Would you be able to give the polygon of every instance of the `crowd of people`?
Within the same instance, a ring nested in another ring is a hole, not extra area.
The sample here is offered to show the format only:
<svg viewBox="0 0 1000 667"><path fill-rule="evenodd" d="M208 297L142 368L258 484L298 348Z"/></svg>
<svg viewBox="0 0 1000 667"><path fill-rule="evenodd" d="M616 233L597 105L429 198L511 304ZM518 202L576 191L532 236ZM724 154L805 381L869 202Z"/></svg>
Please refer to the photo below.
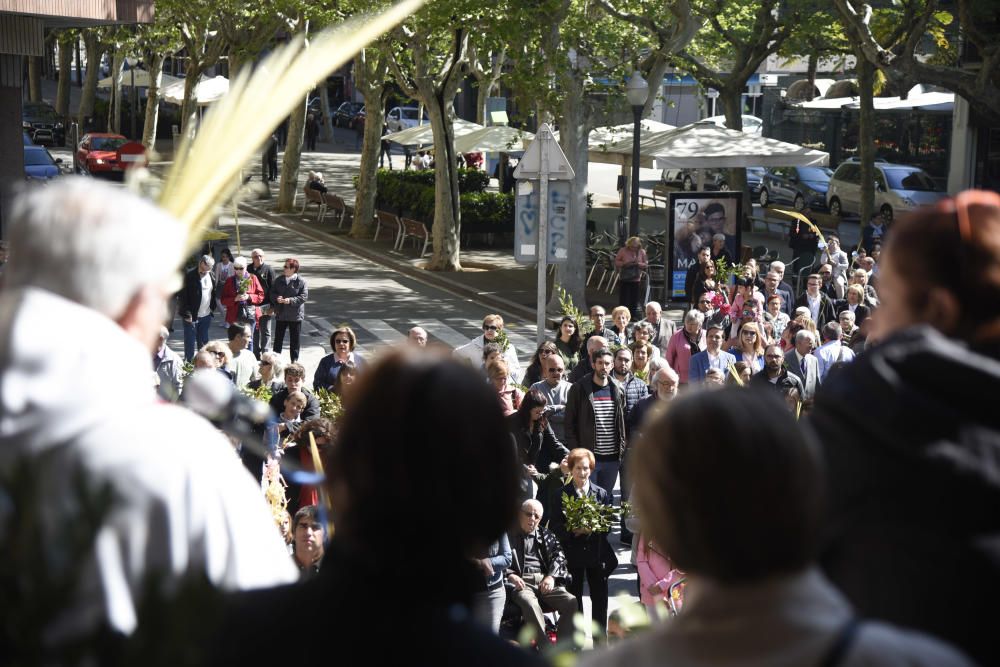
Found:
<svg viewBox="0 0 1000 667"><path fill-rule="evenodd" d="M481 334L453 351L434 342L434 331L413 326L403 344L366 360L350 326L336 327L311 382L297 356L308 289L294 256L274 271L261 248L244 257L202 255L178 283L175 268L187 238L178 224L142 199L108 189L117 206L94 205L93 185L68 182L21 196L14 210L0 308L0 468L9 473L24 456L46 462L44 506L67 511L80 488L52 478L78 468L119 494L99 530L72 604L51 622L52 641L78 638L94 622L128 637L138 626L146 574L200 571L228 597L205 650L215 662L311 659L324 655L320 644L255 641L263 627L280 636L313 635L330 626L371 643L386 622L396 636L384 654L420 664L538 664L536 656L498 638L502 626L520 619L524 648L546 646L551 611L559 641L574 640L573 617L589 596L596 645L608 641L608 579L622 565L611 540L619 520L582 519L580 514L621 517L618 538L638 573L638 595L654 622L651 631L585 658L588 664L959 665L1000 661L988 623L1000 584L996 517L1000 488L995 473L1000 431L991 408L1000 354L1000 196L972 191L898 221L853 267L833 237L799 295L785 279L785 264L774 260L762 277L753 263L729 285L716 281L708 247L690 277L692 303L676 324L656 301L608 311L594 304L586 320L567 313L523 367L499 313L484 316ZM255 432L219 430L173 403L201 371L248 393L266 390L272 417ZM137 218L167 247L152 261L122 252ZM172 300L184 329L184 358L169 348L164 316ZM50 545L65 517L56 510L42 513L40 547ZM46 324L54 316L75 323L81 336L69 342ZM340 414L324 414L324 391L339 397ZM98 350L111 346L119 363L111 374ZM642 265L641 248L632 247L622 265ZM216 309L226 340L210 340ZM149 356L161 400L151 400ZM85 285L73 277L96 265Z"/></svg>

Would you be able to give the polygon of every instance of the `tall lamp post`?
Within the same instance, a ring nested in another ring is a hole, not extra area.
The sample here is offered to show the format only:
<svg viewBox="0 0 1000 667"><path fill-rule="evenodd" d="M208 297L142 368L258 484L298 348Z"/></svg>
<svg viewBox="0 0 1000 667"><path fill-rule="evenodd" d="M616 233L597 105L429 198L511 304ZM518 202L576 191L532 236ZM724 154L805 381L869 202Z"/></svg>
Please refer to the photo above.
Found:
<svg viewBox="0 0 1000 667"><path fill-rule="evenodd" d="M641 75L638 70L634 70L631 77L626 86L626 94L628 101L632 108L634 123L633 130L632 167L630 189L629 236L636 236L639 232L639 187L640 139L640 123L644 106L647 100L649 90L648 85Z"/></svg>
<svg viewBox="0 0 1000 667"><path fill-rule="evenodd" d="M136 132L136 101L135 78L135 68L139 61L136 57L128 56L126 61L130 68L131 84L129 97L130 105L130 139L135 142Z"/></svg>

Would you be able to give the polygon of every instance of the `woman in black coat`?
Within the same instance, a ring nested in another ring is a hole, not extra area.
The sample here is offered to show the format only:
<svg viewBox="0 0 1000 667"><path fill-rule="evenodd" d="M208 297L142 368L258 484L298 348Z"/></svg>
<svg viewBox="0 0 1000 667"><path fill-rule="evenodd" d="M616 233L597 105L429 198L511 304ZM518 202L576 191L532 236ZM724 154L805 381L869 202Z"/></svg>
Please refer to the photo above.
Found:
<svg viewBox="0 0 1000 667"><path fill-rule="evenodd" d="M512 439L525 472L523 486L522 501L530 498L531 487L530 482L535 481L541 488L550 474L560 475L558 471L549 471L553 464L559 464L570 452L556 437L545 416L548 401L545 395L538 390L530 390L525 395L518 410L506 418Z"/></svg>
<svg viewBox="0 0 1000 667"><path fill-rule="evenodd" d="M568 530L561 503L553 509L551 527L564 547L571 581L566 589L577 597L578 611L583 612L583 583L585 577L589 586L592 610L592 618L606 635L608 603L608 579L618 564L618 559L608 540L608 532L594 532L584 529ZM611 493L589 481L595 465L595 456L590 450L578 448L570 451L567 462L572 476L571 481L563 487L561 496L577 497L586 494L597 503L608 506L612 504Z"/></svg>

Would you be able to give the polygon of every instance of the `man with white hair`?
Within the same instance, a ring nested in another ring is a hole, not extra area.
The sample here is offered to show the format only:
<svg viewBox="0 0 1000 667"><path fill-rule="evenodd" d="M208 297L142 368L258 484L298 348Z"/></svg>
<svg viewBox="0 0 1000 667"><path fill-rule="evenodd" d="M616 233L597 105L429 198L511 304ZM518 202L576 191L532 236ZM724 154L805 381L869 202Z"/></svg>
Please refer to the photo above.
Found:
<svg viewBox="0 0 1000 667"><path fill-rule="evenodd" d="M159 380L158 393L163 400L174 401L180 396L184 362L177 353L170 349L167 343L170 334L166 326L161 326L159 334L159 344L153 355L153 365Z"/></svg>
<svg viewBox="0 0 1000 667"><path fill-rule="evenodd" d="M182 289L178 294L178 315L182 318L184 330L185 359L190 362L196 351L208 343L212 317L217 305L216 294L217 288L215 276L212 270L215 264L214 258L209 255L202 255L199 260L197 267L191 270L185 275Z"/></svg>
<svg viewBox="0 0 1000 667"><path fill-rule="evenodd" d="M568 640L573 634L573 620L577 607L576 597L565 589L569 574L563 549L556 535L542 525L543 506L538 500L528 499L522 504L517 529L508 535L512 553L511 565L505 572L509 598L520 608L526 624L532 631L532 638L540 643L545 636L545 625L541 602L547 604L559 613L558 632L561 639Z"/></svg>
<svg viewBox="0 0 1000 667"><path fill-rule="evenodd" d="M659 351L661 355L665 355L670 339L674 334L676 330L676 326L674 322L668 318L662 317L662 307L660 303L655 301L650 301L645 306L646 321L653 326L654 334L650 341Z"/></svg>
<svg viewBox="0 0 1000 667"><path fill-rule="evenodd" d="M815 335L807 329L802 329L796 333L794 340L794 348L786 353L784 359L788 372L798 377L803 386L803 401L811 401L814 397L820 382L818 359L810 353L815 346Z"/></svg>
<svg viewBox="0 0 1000 667"><path fill-rule="evenodd" d="M427 330L419 326L413 326L408 333L408 341L411 345L422 348L427 346L428 338Z"/></svg>
<svg viewBox="0 0 1000 667"><path fill-rule="evenodd" d="M6 285L0 299L0 473L6 476L28 464L37 476L37 497L19 499L30 507L7 507L0 517L0 536L5 535L4 519L33 512L37 541L17 547L36 550L56 582L72 573L78 583L56 617L46 619L45 641L53 646L88 634L104 623L120 634L135 631L144 594L158 581L167 595L185 576L203 576L223 590L241 590L294 582L297 577L264 499L236 458L231 445L216 429L192 412L157 400L150 382L150 356L157 347L169 299L178 288L178 263L185 254L188 231L177 221L140 197L90 179L68 177L53 185L23 193L13 202L9 223L12 258L5 270ZM85 531L81 507L86 495L102 493L108 489L112 498L104 515L86 517L97 524L81 554L62 554L70 560L60 567L54 552L65 544L67 527ZM135 252L135 238L155 239L155 252ZM72 337L49 325L53 320L73 322ZM108 351L115 355L114 372L108 372Z"/></svg>
<svg viewBox="0 0 1000 667"><path fill-rule="evenodd" d="M773 260L769 266L769 272L777 273L778 279L777 289L786 292L790 295L794 295L794 291L790 285L790 284L784 281L784 277L786 266L781 260Z"/></svg>

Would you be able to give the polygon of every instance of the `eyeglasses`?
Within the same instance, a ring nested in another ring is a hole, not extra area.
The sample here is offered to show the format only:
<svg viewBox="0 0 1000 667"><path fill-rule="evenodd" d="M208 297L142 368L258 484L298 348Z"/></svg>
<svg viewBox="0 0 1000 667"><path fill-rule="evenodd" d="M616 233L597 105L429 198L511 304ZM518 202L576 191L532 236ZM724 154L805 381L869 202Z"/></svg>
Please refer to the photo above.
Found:
<svg viewBox="0 0 1000 667"><path fill-rule="evenodd" d="M291 265L285 264L283 268L288 269L294 269L295 267Z"/></svg>
<svg viewBox="0 0 1000 667"><path fill-rule="evenodd" d="M495 325L488 325L484 324L481 328L485 331L498 331L499 327Z"/></svg>
<svg viewBox="0 0 1000 667"><path fill-rule="evenodd" d="M742 335L742 337L753 338L757 337L757 334L753 332L744 332L740 335Z"/></svg>
<svg viewBox="0 0 1000 667"><path fill-rule="evenodd" d="M522 510L522 514L523 514L528 517L539 518L541 518L541 514L537 512L533 512Z"/></svg>
<svg viewBox="0 0 1000 667"><path fill-rule="evenodd" d="M234 271L244 271L245 269L245 267L234 267Z"/></svg>
<svg viewBox="0 0 1000 667"><path fill-rule="evenodd" d="M259 364L260 367L268 366L268 367L272 365L271 362L261 361Z"/></svg>

